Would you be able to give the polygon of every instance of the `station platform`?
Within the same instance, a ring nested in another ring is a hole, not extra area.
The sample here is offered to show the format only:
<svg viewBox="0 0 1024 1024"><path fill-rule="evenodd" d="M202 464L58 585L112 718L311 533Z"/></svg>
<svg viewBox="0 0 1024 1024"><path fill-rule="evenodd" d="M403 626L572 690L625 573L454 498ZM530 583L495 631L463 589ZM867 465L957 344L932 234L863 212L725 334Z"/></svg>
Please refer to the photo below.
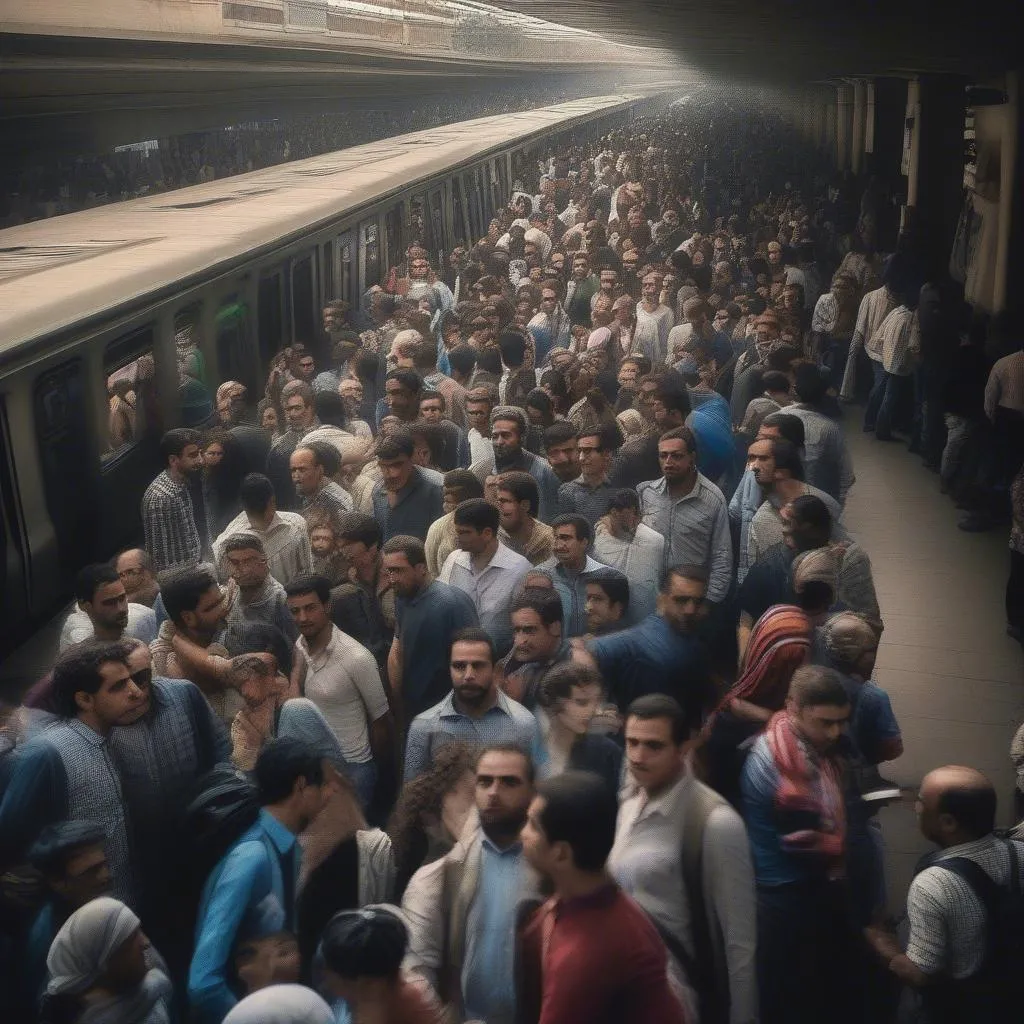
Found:
<svg viewBox="0 0 1024 1024"><path fill-rule="evenodd" d="M1009 744L1024 715L1024 650L1005 633L1004 590L1008 569L1008 528L970 534L956 528L960 513L938 491L938 478L901 444L878 442L860 430L861 409L848 409L845 428L857 480L846 505L845 524L870 557L884 626L874 680L888 692L903 734L905 752L898 761L882 765L882 775L901 785L905 797L880 811L886 849L889 904L892 912L900 913L916 861L930 846L918 831L914 806L920 781L931 768L954 763L972 766L988 774L997 788L1000 825L1011 824L1014 772L1009 757Z"/></svg>

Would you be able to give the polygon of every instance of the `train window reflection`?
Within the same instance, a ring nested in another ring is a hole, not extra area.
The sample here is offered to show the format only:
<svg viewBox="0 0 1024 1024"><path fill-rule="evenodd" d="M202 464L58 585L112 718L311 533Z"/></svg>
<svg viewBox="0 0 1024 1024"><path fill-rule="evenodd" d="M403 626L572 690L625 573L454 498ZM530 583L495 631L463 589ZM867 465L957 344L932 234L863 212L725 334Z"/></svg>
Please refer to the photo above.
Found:
<svg viewBox="0 0 1024 1024"><path fill-rule="evenodd" d="M123 453L148 433L159 430L152 329L147 328L111 342L106 349L104 359L105 384L107 399L107 435L103 458L105 462Z"/></svg>
<svg viewBox="0 0 1024 1024"><path fill-rule="evenodd" d="M380 254L377 225L375 221L366 221L360 227L364 275L363 290L380 282Z"/></svg>

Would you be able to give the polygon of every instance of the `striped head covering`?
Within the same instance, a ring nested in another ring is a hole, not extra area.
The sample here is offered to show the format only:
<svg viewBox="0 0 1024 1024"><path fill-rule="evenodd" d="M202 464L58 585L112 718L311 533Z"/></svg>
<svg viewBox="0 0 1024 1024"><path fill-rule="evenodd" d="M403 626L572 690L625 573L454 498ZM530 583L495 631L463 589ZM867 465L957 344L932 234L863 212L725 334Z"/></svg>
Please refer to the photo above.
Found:
<svg viewBox="0 0 1024 1024"><path fill-rule="evenodd" d="M795 605L776 605L769 608L753 627L744 657L742 673L705 724L703 732L708 736L714 719L720 711L726 710L734 699L741 699L773 711L780 710L784 705L793 674L807 659L810 651L812 628L807 615Z"/></svg>

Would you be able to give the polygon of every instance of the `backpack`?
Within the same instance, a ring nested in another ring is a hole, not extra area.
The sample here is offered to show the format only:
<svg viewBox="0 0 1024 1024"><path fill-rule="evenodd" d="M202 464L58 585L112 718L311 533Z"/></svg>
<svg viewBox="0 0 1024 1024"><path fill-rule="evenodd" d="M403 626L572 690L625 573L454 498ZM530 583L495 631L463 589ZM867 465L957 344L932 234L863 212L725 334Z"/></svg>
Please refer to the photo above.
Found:
<svg viewBox="0 0 1024 1024"><path fill-rule="evenodd" d="M935 1015L938 1020L970 1021L974 1024L1015 1020L1024 1002L1024 972L1020 969L1024 961L1024 893L1021 888L1018 843L1000 836L996 839L1006 847L1010 865L1009 885L1000 885L974 861L964 857L944 858L933 865L955 874L966 882L985 909L987 924L986 949L981 966L975 974L965 979L941 984L935 988L945 990L946 1004L956 1016L945 1017L941 1010Z"/></svg>
<svg viewBox="0 0 1024 1024"><path fill-rule="evenodd" d="M220 764L203 776L198 785L198 794L187 806L184 817L184 834L189 856L187 862L194 866L196 875L204 880L239 837L253 825L258 818L260 806L258 790L247 774L229 764Z"/></svg>

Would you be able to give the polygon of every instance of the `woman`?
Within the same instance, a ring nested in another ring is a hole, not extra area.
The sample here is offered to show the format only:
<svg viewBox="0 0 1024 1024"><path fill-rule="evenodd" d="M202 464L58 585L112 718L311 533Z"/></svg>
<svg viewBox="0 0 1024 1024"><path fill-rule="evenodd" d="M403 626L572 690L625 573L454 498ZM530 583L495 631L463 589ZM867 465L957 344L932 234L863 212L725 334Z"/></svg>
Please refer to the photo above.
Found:
<svg viewBox="0 0 1024 1024"><path fill-rule="evenodd" d="M614 792L618 792L622 765L622 750L606 736L590 733L590 726L601 707L603 688L601 676L596 670L573 662L562 662L555 665L544 674L539 686L537 716L548 757L550 775L555 775L567 770L584 770L599 774Z"/></svg>
<svg viewBox="0 0 1024 1024"><path fill-rule="evenodd" d="M439 748L429 772L404 785L388 825L395 865L395 899L400 901L410 879L419 868L444 856L458 840L474 806L476 750L467 744L451 743Z"/></svg>
<svg viewBox="0 0 1024 1024"><path fill-rule="evenodd" d="M49 1024L169 1024L172 989L163 960L149 944L138 917L123 902L102 896L82 906L69 917L54 939L47 958L48 982L41 1009L41 1019Z"/></svg>
<svg viewBox="0 0 1024 1024"><path fill-rule="evenodd" d="M744 657L740 675L703 727L701 756L707 783L738 808L740 799L740 776L750 739L761 732L775 713L783 708L794 672L808 660L811 647L812 627L807 615L795 605L777 605L768 609L754 626Z"/></svg>

